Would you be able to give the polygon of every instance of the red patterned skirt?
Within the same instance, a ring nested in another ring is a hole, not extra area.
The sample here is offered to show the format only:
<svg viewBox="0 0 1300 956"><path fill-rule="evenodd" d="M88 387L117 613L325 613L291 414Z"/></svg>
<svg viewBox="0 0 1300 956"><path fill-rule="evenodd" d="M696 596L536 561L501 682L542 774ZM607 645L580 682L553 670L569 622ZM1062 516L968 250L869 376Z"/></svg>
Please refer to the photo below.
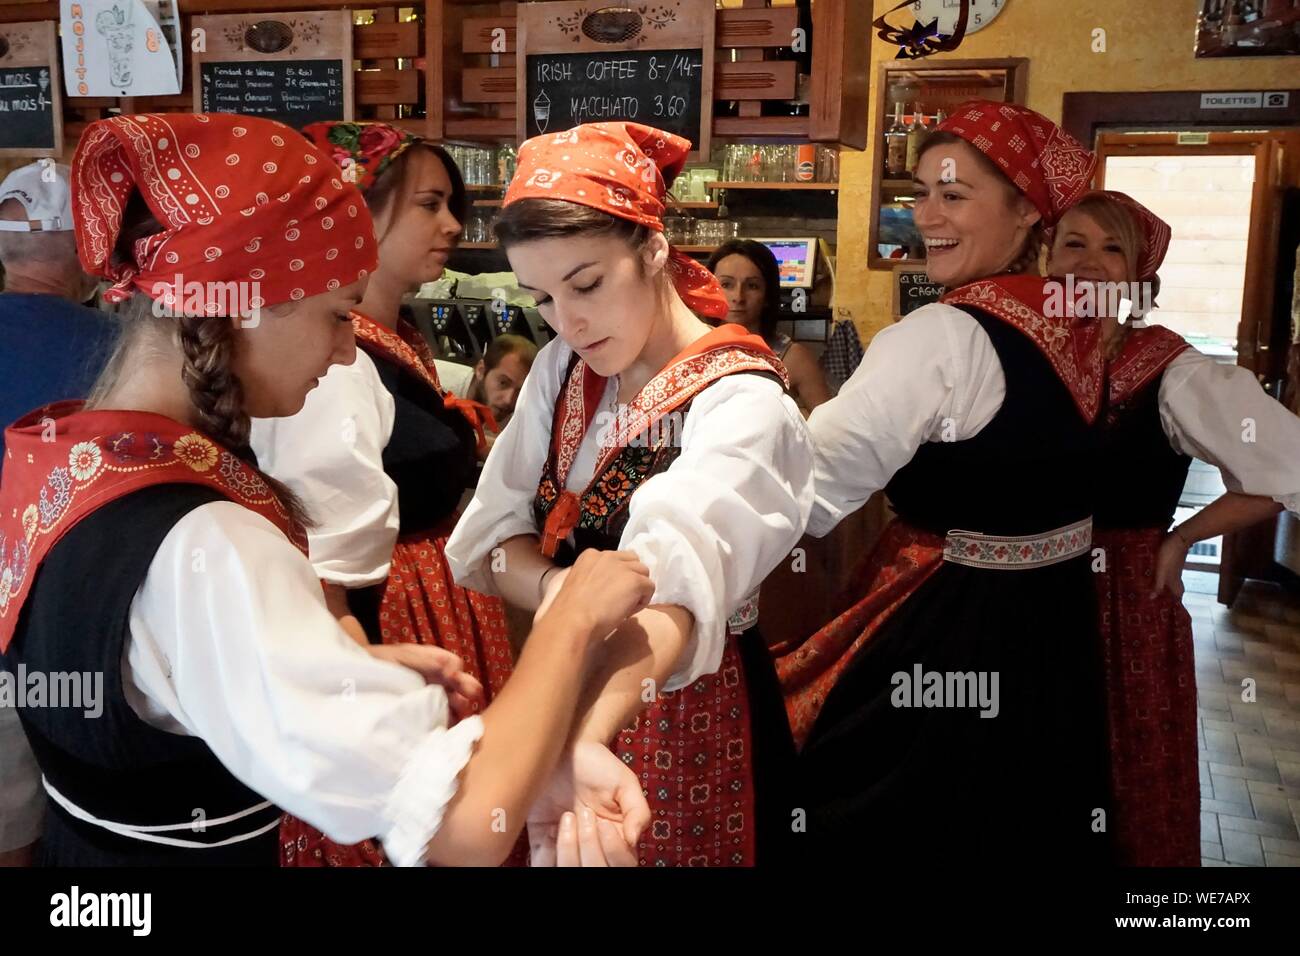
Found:
<svg viewBox="0 0 1300 956"><path fill-rule="evenodd" d="M397 542L379 610L380 634L383 643L411 643L432 644L457 653L464 661L466 671L481 681L488 703L508 679L513 661L502 600L465 589L454 583L443 553L454 519L431 532L403 536ZM286 815L280 829L282 866L386 866L385 858L377 841L371 839L355 845L336 844L305 822ZM523 836L506 865L526 865L527 841Z"/></svg>
<svg viewBox="0 0 1300 956"><path fill-rule="evenodd" d="M802 747L839 676L896 609L942 565L944 539L895 519L886 526L870 557L855 578L853 593L866 595L846 611L798 645L780 645L773 648L788 715L796 744Z"/></svg>
<svg viewBox="0 0 1300 956"><path fill-rule="evenodd" d="M1164 533L1155 528L1132 530L1094 530L1094 545L1105 549L1106 572L1096 574L1104 657L1111 762L1112 828L1118 863L1133 866L1198 866L1200 859L1196 689L1191 620L1182 603L1167 594L1151 597L1157 556Z"/></svg>
<svg viewBox="0 0 1300 956"><path fill-rule="evenodd" d="M780 864L790 817L784 794L791 770L794 753L771 657L756 626L738 636L729 636L720 668L680 690L663 694L611 743L611 748L639 777L653 816L637 846L639 866L727 867Z"/></svg>

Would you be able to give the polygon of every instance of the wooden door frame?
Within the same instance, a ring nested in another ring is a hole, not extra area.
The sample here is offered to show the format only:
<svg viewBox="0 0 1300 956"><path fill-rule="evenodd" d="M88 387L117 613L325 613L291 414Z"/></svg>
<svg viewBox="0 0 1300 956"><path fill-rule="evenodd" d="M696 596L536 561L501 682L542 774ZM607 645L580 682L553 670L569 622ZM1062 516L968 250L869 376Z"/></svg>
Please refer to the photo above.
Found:
<svg viewBox="0 0 1300 956"><path fill-rule="evenodd" d="M1300 88L1269 91L1289 93L1288 107L1245 109L1203 109L1200 104L1202 92L1224 92L1219 90L1155 92L1068 92L1063 95L1061 127L1090 149L1103 129L1128 128L1144 130L1256 129L1261 128L1300 127Z"/></svg>
<svg viewBox="0 0 1300 956"><path fill-rule="evenodd" d="M1271 214L1270 191L1277 186L1281 169L1276 157L1277 139L1270 131L1253 132L1210 132L1208 143L1203 145L1180 144L1175 133L1133 133L1103 132L1097 136L1096 144L1098 156L1097 187L1104 188L1106 158L1118 155L1152 156L1205 155L1253 155L1255 159L1255 177L1252 190L1243 295L1236 338L1238 364L1250 369L1262 383L1283 375L1286 356L1271 348L1272 329L1268 322L1272 317L1275 287L1273 283L1265 280L1274 265L1268 251L1276 248L1280 223Z"/></svg>

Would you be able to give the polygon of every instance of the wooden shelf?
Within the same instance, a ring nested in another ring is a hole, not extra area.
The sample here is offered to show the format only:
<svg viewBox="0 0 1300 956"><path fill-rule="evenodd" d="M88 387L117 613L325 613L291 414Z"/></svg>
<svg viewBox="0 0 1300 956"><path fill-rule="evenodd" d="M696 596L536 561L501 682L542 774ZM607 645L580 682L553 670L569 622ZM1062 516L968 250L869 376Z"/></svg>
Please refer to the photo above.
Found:
<svg viewBox="0 0 1300 956"><path fill-rule="evenodd" d="M712 253L719 247L715 245L681 245L673 247L684 253Z"/></svg>
<svg viewBox="0 0 1300 956"><path fill-rule="evenodd" d="M483 207L500 207L504 204L502 199L474 199L471 205Z"/></svg>
<svg viewBox="0 0 1300 956"><path fill-rule="evenodd" d="M465 187L468 192L487 192L500 191L505 187L501 184L470 184L466 183Z"/></svg>
<svg viewBox="0 0 1300 956"><path fill-rule="evenodd" d="M710 190L726 189L747 190L808 190L837 191L840 187L838 183L798 183L750 182L723 182L719 181L706 183L706 187Z"/></svg>
<svg viewBox="0 0 1300 956"><path fill-rule="evenodd" d="M714 136L721 138L767 137L792 141L809 140L812 127L809 116L767 116L765 117L715 117L713 127Z"/></svg>
<svg viewBox="0 0 1300 956"><path fill-rule="evenodd" d="M915 182L910 178L885 178L881 180L881 187L889 189L914 188Z"/></svg>
<svg viewBox="0 0 1300 956"><path fill-rule="evenodd" d="M462 242L457 245L456 250L495 250L499 248L499 244L495 242Z"/></svg>

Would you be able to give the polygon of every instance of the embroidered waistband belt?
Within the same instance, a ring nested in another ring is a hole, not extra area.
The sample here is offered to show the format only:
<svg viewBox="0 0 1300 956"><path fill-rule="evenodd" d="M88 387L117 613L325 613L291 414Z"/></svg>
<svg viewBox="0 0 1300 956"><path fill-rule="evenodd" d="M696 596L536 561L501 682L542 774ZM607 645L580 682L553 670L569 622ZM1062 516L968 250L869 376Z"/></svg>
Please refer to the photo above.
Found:
<svg viewBox="0 0 1300 956"><path fill-rule="evenodd" d="M998 536L960 530L950 530L945 537L943 559L948 562L972 567L1003 570L1016 570L1042 567L1070 559L1088 551L1092 541L1092 518L1088 517L1074 524L1039 534L1023 536Z"/></svg>
<svg viewBox="0 0 1300 956"><path fill-rule="evenodd" d="M195 820L169 825L147 826L121 823L100 819L75 804L55 788L46 778L42 777L43 786L53 801L75 819L93 825L120 836L146 842L185 848L208 849L235 844L256 838L279 826L282 814L267 800L239 812L215 819L201 821L204 832L211 827L219 827L268 810L274 814L274 819L257 825L254 829L212 842L206 842L158 835L165 832L200 832L196 828L200 821Z"/></svg>

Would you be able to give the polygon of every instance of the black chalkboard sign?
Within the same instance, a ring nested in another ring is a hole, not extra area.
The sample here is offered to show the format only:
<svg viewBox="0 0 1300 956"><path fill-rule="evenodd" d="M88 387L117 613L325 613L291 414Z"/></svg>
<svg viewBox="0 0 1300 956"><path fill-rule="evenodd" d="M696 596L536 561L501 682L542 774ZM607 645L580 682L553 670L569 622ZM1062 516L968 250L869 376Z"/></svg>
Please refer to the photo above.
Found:
<svg viewBox="0 0 1300 956"><path fill-rule="evenodd" d="M53 150L56 145L55 114L57 93L48 66L0 67L0 148Z"/></svg>
<svg viewBox="0 0 1300 956"><path fill-rule="evenodd" d="M345 119L345 79L343 61L336 59L280 60L217 62L203 62L200 66L200 111L264 116L298 129L317 121Z"/></svg>
<svg viewBox="0 0 1300 956"><path fill-rule="evenodd" d="M528 137L565 130L582 123L627 120L666 130L688 138L697 149L701 142L701 111L704 72L703 51L695 49L574 53L539 53L526 56L526 133Z"/></svg>
<svg viewBox="0 0 1300 956"><path fill-rule="evenodd" d="M944 292L944 286L930 280L926 272L922 270L900 268L895 271L895 305L894 314L899 317L905 316L928 303L938 301Z"/></svg>

